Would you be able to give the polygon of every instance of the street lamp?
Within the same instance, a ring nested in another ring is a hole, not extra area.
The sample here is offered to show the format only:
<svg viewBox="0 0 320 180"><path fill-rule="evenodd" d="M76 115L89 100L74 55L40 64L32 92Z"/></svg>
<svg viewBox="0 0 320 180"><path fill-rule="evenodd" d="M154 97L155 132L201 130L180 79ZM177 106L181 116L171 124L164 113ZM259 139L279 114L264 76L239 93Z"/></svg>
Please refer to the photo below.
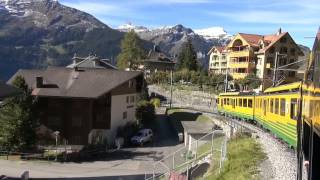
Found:
<svg viewBox="0 0 320 180"><path fill-rule="evenodd" d="M58 154L57 156L58 148L58 139L60 132L59 131L55 131L53 134L55 135L56 147L55 160L56 162L57 160L57 158Z"/></svg>

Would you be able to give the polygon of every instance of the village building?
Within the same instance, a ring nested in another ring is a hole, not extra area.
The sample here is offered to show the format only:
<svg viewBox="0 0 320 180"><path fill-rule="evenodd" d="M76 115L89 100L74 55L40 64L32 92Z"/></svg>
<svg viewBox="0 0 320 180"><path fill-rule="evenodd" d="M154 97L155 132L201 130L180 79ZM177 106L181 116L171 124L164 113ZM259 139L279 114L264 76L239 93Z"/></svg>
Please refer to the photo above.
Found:
<svg viewBox="0 0 320 180"><path fill-rule="evenodd" d="M44 70L19 70L9 81L10 84L18 75L24 77L28 85L32 90L32 95L37 97L39 103L40 119L40 124L53 131L59 131L62 138L66 140L69 145L83 145L95 143L102 143L113 144L118 128L129 122L135 122L135 114L136 104L139 99L143 84L143 74L140 72L111 70L109 69L85 68L79 68L49 67Z"/></svg>
<svg viewBox="0 0 320 180"><path fill-rule="evenodd" d="M228 53L225 47L221 46L213 46L208 53L209 57L209 67L208 72L214 74L226 74L227 69L228 65Z"/></svg>
<svg viewBox="0 0 320 180"><path fill-rule="evenodd" d="M158 71L167 72L174 70L176 64L173 59L169 57L164 53L162 52L158 46L153 46L155 47L151 50L149 52L146 58L146 59L143 60L143 64L138 68L143 71L144 71L145 75L145 77L149 77L152 74Z"/></svg>
<svg viewBox="0 0 320 180"><path fill-rule="evenodd" d="M228 52L228 63L229 67L228 72L235 79L240 79L245 78L248 74L253 73L262 80L262 84L259 90L263 90L273 85L273 81L277 85L298 81L299 77L296 71L300 66L295 65L299 57L304 55L299 46L297 45L288 32L282 32L280 28L276 34L267 35L263 35L239 33L235 36L227 46ZM277 70L275 74L273 73L275 68L286 65L286 70Z"/></svg>

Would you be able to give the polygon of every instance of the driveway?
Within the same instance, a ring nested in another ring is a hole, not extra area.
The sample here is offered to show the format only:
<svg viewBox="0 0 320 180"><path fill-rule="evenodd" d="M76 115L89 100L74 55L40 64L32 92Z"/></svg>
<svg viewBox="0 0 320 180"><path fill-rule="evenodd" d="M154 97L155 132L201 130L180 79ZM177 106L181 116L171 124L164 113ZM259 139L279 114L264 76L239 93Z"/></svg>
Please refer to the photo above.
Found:
<svg viewBox="0 0 320 180"><path fill-rule="evenodd" d="M36 161L12 161L0 160L0 176L2 174L13 177L18 177L26 170L30 172L30 177L35 178L63 178L88 179L90 176L90 179L117 179L121 180L132 179L143 179L145 173L151 174L153 171L153 163L172 153L179 148L183 146L183 144L178 144L178 138L173 132L169 123L164 114L165 109L161 108L157 110L157 116L155 130L155 136L154 143L147 144L145 147L136 147L121 149L121 151L117 151L110 154L111 159L98 161L82 163L60 163Z"/></svg>

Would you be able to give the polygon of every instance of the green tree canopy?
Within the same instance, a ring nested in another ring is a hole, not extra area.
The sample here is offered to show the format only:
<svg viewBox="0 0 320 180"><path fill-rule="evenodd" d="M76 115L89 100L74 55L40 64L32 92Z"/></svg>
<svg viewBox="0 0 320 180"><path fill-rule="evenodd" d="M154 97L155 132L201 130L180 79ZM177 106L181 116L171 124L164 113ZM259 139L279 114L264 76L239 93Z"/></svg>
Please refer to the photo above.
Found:
<svg viewBox="0 0 320 180"><path fill-rule="evenodd" d="M240 91L246 90L250 90L258 88L261 84L261 80L253 73L249 74L245 77L246 78L240 79L235 80L235 84L239 86Z"/></svg>
<svg viewBox="0 0 320 180"><path fill-rule="evenodd" d="M8 150L14 150L25 151L31 149L35 146L36 142L36 134L35 130L38 124L38 120L35 106L36 106L36 102L32 95L31 96L31 91L28 87L23 77L17 76L13 82L13 86L19 88L23 93L16 97L10 98L5 100L5 106L0 109L0 146Z"/></svg>
<svg viewBox="0 0 320 180"><path fill-rule="evenodd" d="M191 40L187 39L189 40L184 44L180 53L178 57L178 65L177 63L178 69L185 69L197 71L198 69L197 59L197 55L192 44Z"/></svg>
<svg viewBox="0 0 320 180"><path fill-rule="evenodd" d="M142 41L138 36L132 29L131 31L125 34L124 38L121 42L121 53L118 55L117 60L117 65L119 69L124 69L129 68L129 70L135 70L140 66L141 62L145 55L145 53L142 47Z"/></svg>

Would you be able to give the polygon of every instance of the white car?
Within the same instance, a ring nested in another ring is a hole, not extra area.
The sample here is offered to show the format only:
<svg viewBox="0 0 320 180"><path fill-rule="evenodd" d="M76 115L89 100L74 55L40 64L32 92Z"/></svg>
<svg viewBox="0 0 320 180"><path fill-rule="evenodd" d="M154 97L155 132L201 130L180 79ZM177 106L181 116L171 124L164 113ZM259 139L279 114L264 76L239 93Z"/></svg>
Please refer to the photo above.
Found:
<svg viewBox="0 0 320 180"><path fill-rule="evenodd" d="M139 130L137 134L131 138L131 143L141 145L141 147L144 143L148 142L151 142L153 138L153 133L151 129L142 129L140 130Z"/></svg>

